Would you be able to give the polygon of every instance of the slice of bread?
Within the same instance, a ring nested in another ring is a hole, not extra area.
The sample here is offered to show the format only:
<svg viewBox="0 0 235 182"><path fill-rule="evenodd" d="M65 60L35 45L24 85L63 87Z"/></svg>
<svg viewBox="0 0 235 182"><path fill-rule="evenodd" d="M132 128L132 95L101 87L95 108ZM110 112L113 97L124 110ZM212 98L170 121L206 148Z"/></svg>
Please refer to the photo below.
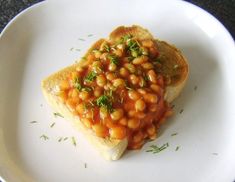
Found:
<svg viewBox="0 0 235 182"><path fill-rule="evenodd" d="M56 93L57 93L59 89L59 85L60 81L65 79L69 72L74 71L78 65L86 65L91 63L84 60L82 60L77 63L61 70L53 74L47 78L42 81L41 85L43 93L48 102L56 112L58 112L63 115L65 119L72 122L76 128L83 132L85 136L97 149L105 159L110 160L115 160L119 159L126 149L128 144L127 139L120 140L107 138L101 138L96 136L92 131L88 129L80 122L79 117L74 115L67 107L58 97ZM167 75L171 81L165 88L165 94L164 99L169 103L171 102L178 96L185 84L188 76L188 67L187 60L183 56L179 50L173 46L163 41L155 40L158 49L160 53L161 63L163 65L159 71L163 74ZM151 39L154 40L154 37L145 29L139 26L134 26L128 27L120 26L113 31L110 35L108 41L111 42L115 42L125 35L130 34L139 40ZM98 48L106 39L100 39L90 48L85 56L89 54L93 50Z"/></svg>

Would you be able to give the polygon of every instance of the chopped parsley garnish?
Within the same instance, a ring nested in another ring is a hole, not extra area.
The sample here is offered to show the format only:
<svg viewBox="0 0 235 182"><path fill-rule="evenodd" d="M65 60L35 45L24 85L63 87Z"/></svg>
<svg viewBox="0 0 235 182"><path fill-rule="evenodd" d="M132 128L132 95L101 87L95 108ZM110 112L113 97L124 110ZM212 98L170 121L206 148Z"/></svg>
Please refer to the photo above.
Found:
<svg viewBox="0 0 235 182"><path fill-rule="evenodd" d="M107 52L110 52L111 49L109 45L105 44L104 46L104 50Z"/></svg>
<svg viewBox="0 0 235 182"><path fill-rule="evenodd" d="M60 137L58 140L58 142L61 142L63 138L64 137Z"/></svg>
<svg viewBox="0 0 235 182"><path fill-rule="evenodd" d="M178 133L175 133L171 134L171 136L175 136L179 134Z"/></svg>
<svg viewBox="0 0 235 182"><path fill-rule="evenodd" d="M73 83L74 87L75 88L80 91L82 88L81 82L79 78L77 77L75 78Z"/></svg>
<svg viewBox="0 0 235 182"><path fill-rule="evenodd" d="M72 142L75 147L76 145L76 139L73 137L71 137Z"/></svg>
<svg viewBox="0 0 235 182"><path fill-rule="evenodd" d="M180 147L178 145L175 150L176 151L178 151Z"/></svg>
<svg viewBox="0 0 235 182"><path fill-rule="evenodd" d="M112 104L110 97L107 96L107 95L103 95L99 97L96 101L97 106L101 107L105 107L109 112L112 112L113 111Z"/></svg>
<svg viewBox="0 0 235 182"><path fill-rule="evenodd" d="M120 64L119 63L118 57L114 55L109 55L108 57L111 63L112 63L116 65Z"/></svg>
<svg viewBox="0 0 235 182"><path fill-rule="evenodd" d="M33 124L37 123L37 121L32 121L29 123Z"/></svg>
<svg viewBox="0 0 235 182"><path fill-rule="evenodd" d="M84 162L84 167L87 168L87 164L85 163Z"/></svg>
<svg viewBox="0 0 235 182"><path fill-rule="evenodd" d="M50 138L44 134L39 137L45 140L48 140Z"/></svg>
<svg viewBox="0 0 235 182"><path fill-rule="evenodd" d="M97 76L95 72L92 71L88 73L84 80L87 82L92 82L96 77Z"/></svg>
<svg viewBox="0 0 235 182"><path fill-rule="evenodd" d="M56 112L57 113L53 113L56 118L57 116L60 117L64 118L60 113Z"/></svg>
<svg viewBox="0 0 235 182"><path fill-rule="evenodd" d="M53 128L55 124L55 122L53 122L50 126L50 128Z"/></svg>
<svg viewBox="0 0 235 182"><path fill-rule="evenodd" d="M184 110L182 108L179 113L181 113L179 114L183 113Z"/></svg>
<svg viewBox="0 0 235 182"><path fill-rule="evenodd" d="M77 40L84 41L86 40L82 38L80 38Z"/></svg>
<svg viewBox="0 0 235 182"><path fill-rule="evenodd" d="M92 37L94 35L92 34L88 34L87 37Z"/></svg>
<svg viewBox="0 0 235 182"><path fill-rule="evenodd" d="M194 88L195 92L197 90L197 86L195 86Z"/></svg>
<svg viewBox="0 0 235 182"><path fill-rule="evenodd" d="M165 144L163 144L163 145L159 147L156 145L151 145L149 150L145 151L148 152L152 152L154 154L158 153L167 148L168 146L169 148L169 144L167 143Z"/></svg>
<svg viewBox="0 0 235 182"><path fill-rule="evenodd" d="M64 137L63 141L66 141L68 138L69 137Z"/></svg>
<svg viewBox="0 0 235 182"><path fill-rule="evenodd" d="M80 90L90 92L92 91L92 88L90 87L84 87Z"/></svg>
<svg viewBox="0 0 235 182"><path fill-rule="evenodd" d="M218 153L211 153L214 155L218 155Z"/></svg>

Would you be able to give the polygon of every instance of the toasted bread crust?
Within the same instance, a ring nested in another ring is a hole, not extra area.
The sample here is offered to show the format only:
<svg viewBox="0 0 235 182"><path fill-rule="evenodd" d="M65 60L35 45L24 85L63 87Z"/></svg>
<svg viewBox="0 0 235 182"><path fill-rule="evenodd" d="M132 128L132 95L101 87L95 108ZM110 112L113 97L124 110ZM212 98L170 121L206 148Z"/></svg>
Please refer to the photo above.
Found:
<svg viewBox="0 0 235 182"><path fill-rule="evenodd" d="M78 116L74 116L65 105L59 99L55 94L58 90L58 86L60 81L65 79L68 73L75 70L77 66L85 65L90 64L89 62L82 60L77 63L49 76L49 77L42 81L42 90L45 97L50 104L56 111L61 113L64 117L72 122L79 130L83 132L86 137L95 145L104 158L108 160L115 160L119 159L125 150L128 144L127 139L122 140L118 140L103 138L98 137L84 126L80 121ZM156 40L156 45L157 45L161 55L165 55L165 60L167 64L172 64L178 63L182 68L179 77L175 82L171 84L166 87L165 98L166 102L172 102L179 94L184 86L188 76L188 66L187 61L182 55L180 51L174 47L163 41ZM152 35L148 32L149 31L138 26L135 25L131 27L126 27L122 26L115 29L110 35L108 41L113 42L118 40L125 35L130 34L140 40L150 39L154 39ZM106 39L100 39L89 49L85 56L86 56L94 49L98 48L102 43Z"/></svg>

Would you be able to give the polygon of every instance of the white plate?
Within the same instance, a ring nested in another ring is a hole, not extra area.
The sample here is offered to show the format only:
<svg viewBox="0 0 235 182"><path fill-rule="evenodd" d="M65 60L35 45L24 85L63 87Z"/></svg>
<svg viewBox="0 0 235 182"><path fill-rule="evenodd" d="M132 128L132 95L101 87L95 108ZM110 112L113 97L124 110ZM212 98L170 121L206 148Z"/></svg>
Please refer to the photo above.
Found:
<svg viewBox="0 0 235 182"><path fill-rule="evenodd" d="M201 9L182 1L167 1L143 0L113 1L108 0L92 1L60 0L62 1L47 1L36 5L17 16L2 32L0 40L0 143L0 173L8 182L31 181L45 182L110 181L152 181L169 182L173 181L188 182L232 182L235 178L235 112L234 107L235 99L235 60L235 52L234 43L231 37L224 27L213 17ZM112 162L105 161L86 140L83 136L73 129L67 122L60 118L55 118L52 111L43 98L40 88L40 81L50 74L72 63L78 58L80 58L93 41L106 36L116 27L120 25L138 24L148 29L157 37L176 45L184 54L188 58L190 67L190 76L187 84L182 94L175 103L176 113L161 130L161 135L156 141L146 144L141 151L126 152L120 161ZM161 145L168 142L170 147L160 153L156 154L146 153L147 148L152 144ZM72 135L76 138L77 146L73 146L71 140ZM70 137L66 141L58 142L59 137ZM45 133L50 139L44 140L39 137ZM56 122L55 126L50 128L52 122ZM175 152L176 146L180 146L179 150ZM179 114L181 109L185 109L183 113ZM175 137L170 134L178 132ZM34 120L38 122L34 124L30 124Z"/></svg>

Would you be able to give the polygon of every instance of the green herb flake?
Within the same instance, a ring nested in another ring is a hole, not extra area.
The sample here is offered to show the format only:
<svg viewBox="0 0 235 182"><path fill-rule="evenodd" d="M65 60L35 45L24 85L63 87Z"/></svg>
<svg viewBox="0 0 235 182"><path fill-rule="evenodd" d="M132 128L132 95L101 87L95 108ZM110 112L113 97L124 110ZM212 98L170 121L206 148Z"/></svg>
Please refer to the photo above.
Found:
<svg viewBox="0 0 235 182"><path fill-rule="evenodd" d="M84 41L86 40L82 38L80 38L77 40Z"/></svg>
<svg viewBox="0 0 235 182"><path fill-rule="evenodd" d="M172 105L171 108L172 109L176 106L174 105Z"/></svg>
<svg viewBox="0 0 235 182"><path fill-rule="evenodd" d="M171 136L175 136L179 134L178 133L175 133L171 134Z"/></svg>
<svg viewBox="0 0 235 182"><path fill-rule="evenodd" d="M31 124L33 124L37 123L37 121L30 121Z"/></svg>
<svg viewBox="0 0 235 182"><path fill-rule="evenodd" d="M50 128L53 128L55 124L55 122L53 122L50 126Z"/></svg>
<svg viewBox="0 0 235 182"><path fill-rule="evenodd" d="M77 48L75 50L80 52L82 50Z"/></svg>
<svg viewBox="0 0 235 182"><path fill-rule="evenodd" d="M94 35L92 34L88 34L87 37L92 37Z"/></svg>
<svg viewBox="0 0 235 182"><path fill-rule="evenodd" d="M182 108L179 113L182 114L184 110Z"/></svg>
<svg viewBox="0 0 235 182"><path fill-rule="evenodd" d="M88 73L84 80L87 82L91 82L96 78L97 74L94 72L92 71Z"/></svg>
<svg viewBox="0 0 235 182"><path fill-rule="evenodd" d="M167 143L163 144L163 145L159 147L156 145L151 145L149 150L145 151L148 152L152 152L154 154L158 153L167 148L168 146L169 148L169 144Z"/></svg>
<svg viewBox="0 0 235 182"><path fill-rule="evenodd" d="M109 45L105 44L104 46L104 50L107 52L110 52L111 49Z"/></svg>
<svg viewBox="0 0 235 182"><path fill-rule="evenodd" d="M63 141L65 141L69 138L67 137L65 137L64 136Z"/></svg>
<svg viewBox="0 0 235 182"><path fill-rule="evenodd" d="M70 51L73 51L74 49L74 47L72 47L71 46Z"/></svg>
<svg viewBox="0 0 235 182"><path fill-rule="evenodd" d="M108 58L110 61L112 63L116 65L120 64L119 63L118 57L114 55L109 55Z"/></svg>
<svg viewBox="0 0 235 182"><path fill-rule="evenodd" d="M103 95L99 97L96 101L96 105L100 107L104 107L110 112L114 111L113 110L112 106L112 102L110 101L110 97L107 96L107 95Z"/></svg>
<svg viewBox="0 0 235 182"><path fill-rule="evenodd" d="M40 136L41 139L48 140L50 138L44 134Z"/></svg>
<svg viewBox="0 0 235 182"><path fill-rule="evenodd" d="M175 150L176 151L178 151L180 147L181 146L177 146Z"/></svg>
<svg viewBox="0 0 235 182"><path fill-rule="evenodd" d="M84 162L84 167L87 168L87 164L85 163Z"/></svg>
<svg viewBox="0 0 235 182"><path fill-rule="evenodd" d="M75 147L77 145L76 140L74 137L71 137L72 143Z"/></svg>
<svg viewBox="0 0 235 182"><path fill-rule="evenodd" d="M60 137L58 140L58 142L61 142L63 138L64 137Z"/></svg>
<svg viewBox="0 0 235 182"><path fill-rule="evenodd" d="M55 117L60 117L64 118L60 113L56 112L54 113L53 113Z"/></svg>
<svg viewBox="0 0 235 182"><path fill-rule="evenodd" d="M196 85L194 88L195 92L196 91L198 87Z"/></svg>
<svg viewBox="0 0 235 182"><path fill-rule="evenodd" d="M212 155L218 155L218 153L212 153Z"/></svg>

